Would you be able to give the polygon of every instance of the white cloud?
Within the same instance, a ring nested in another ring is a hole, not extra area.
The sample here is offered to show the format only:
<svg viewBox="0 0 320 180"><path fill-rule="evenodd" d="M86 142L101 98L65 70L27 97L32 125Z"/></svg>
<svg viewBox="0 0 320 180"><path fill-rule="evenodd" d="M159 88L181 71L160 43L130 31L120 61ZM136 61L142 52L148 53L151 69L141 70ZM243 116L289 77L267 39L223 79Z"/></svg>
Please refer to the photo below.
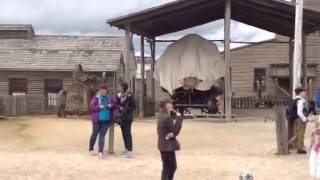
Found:
<svg viewBox="0 0 320 180"><path fill-rule="evenodd" d="M116 29L108 27L106 23L107 19L121 15L168 2L172 0L108 0L29 0L0 0L0 23L13 24L17 23L28 24L33 24L37 34L66 34L81 35L85 34L114 35L121 35L122 33Z"/></svg>
<svg viewBox="0 0 320 180"><path fill-rule="evenodd" d="M115 28L111 28L106 24L106 20L112 18L166 3L174 0L89 0L5 0L0 0L0 24L5 23L14 24L18 23L27 24L32 24L37 34L51 34L74 35L124 35L123 31L120 31ZM221 20L193 28L159 37L158 39L178 39L187 34L196 33L201 35L208 39L223 39L223 21ZM233 21L232 26L231 39L237 41L260 41L272 38L275 36L271 33L264 31ZM165 49L168 43L157 43L157 57ZM139 49L139 39L135 37L134 42L137 52ZM149 46L146 43L146 53L150 55ZM238 44L233 44L232 47L240 46ZM221 50L222 43L218 43Z"/></svg>

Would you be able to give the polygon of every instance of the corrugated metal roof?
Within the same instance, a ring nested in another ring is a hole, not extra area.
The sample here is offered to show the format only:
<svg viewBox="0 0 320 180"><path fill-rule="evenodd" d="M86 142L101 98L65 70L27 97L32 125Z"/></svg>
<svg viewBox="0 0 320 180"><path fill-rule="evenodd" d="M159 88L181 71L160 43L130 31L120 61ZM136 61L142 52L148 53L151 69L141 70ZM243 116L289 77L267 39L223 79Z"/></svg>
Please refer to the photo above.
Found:
<svg viewBox="0 0 320 180"><path fill-rule="evenodd" d="M125 41L123 37L106 37L62 36L34 36L31 40L21 39L0 39L0 69L5 70L41 71L71 71L76 64L82 64L85 71L101 72L104 71L115 71L118 69L123 52L125 48Z"/></svg>

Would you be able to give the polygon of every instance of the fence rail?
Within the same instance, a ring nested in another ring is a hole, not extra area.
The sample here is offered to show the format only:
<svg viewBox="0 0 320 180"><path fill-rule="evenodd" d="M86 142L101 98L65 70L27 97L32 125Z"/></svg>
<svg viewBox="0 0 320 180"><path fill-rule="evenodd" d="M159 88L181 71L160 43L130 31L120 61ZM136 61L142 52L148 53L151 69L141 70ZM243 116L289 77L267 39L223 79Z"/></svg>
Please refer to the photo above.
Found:
<svg viewBox="0 0 320 180"><path fill-rule="evenodd" d="M52 103L56 101L56 96L53 96L47 97L43 95L19 95L15 96L0 96L0 116L16 116L35 115L54 114L56 110L55 104Z"/></svg>
<svg viewBox="0 0 320 180"><path fill-rule="evenodd" d="M290 99L290 97L284 96L273 96L269 95L271 96L263 96L260 98L259 98L255 96L251 96L233 97L232 100L232 107L235 108L243 109L262 108L271 108L275 106L286 105Z"/></svg>
<svg viewBox="0 0 320 180"><path fill-rule="evenodd" d="M47 96L43 95L29 95L7 96L0 96L0 116L18 116L33 115L37 115L54 114L56 111L56 100L57 96L51 94ZM275 106L285 105L290 99L289 97L279 96L265 96L258 98L255 96L245 96L241 97L232 97L232 107L236 109L243 109L266 108L271 108ZM147 98L145 105L145 112L147 116L153 114L153 110L151 108L151 101ZM139 107L137 106L137 112L139 112Z"/></svg>

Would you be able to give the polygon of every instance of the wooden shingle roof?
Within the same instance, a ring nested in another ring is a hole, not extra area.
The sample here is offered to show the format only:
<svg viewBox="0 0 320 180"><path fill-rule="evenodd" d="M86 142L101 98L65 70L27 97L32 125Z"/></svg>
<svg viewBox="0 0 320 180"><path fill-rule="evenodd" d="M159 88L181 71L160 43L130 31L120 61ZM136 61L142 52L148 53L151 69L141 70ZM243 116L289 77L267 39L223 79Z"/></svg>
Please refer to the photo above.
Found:
<svg viewBox="0 0 320 180"><path fill-rule="evenodd" d="M125 41L123 37L102 37L80 36L35 36L31 39L0 39L0 70L32 71L72 71L72 70L76 64L81 64L85 71L99 72L110 71L114 71L118 70L125 47Z"/></svg>

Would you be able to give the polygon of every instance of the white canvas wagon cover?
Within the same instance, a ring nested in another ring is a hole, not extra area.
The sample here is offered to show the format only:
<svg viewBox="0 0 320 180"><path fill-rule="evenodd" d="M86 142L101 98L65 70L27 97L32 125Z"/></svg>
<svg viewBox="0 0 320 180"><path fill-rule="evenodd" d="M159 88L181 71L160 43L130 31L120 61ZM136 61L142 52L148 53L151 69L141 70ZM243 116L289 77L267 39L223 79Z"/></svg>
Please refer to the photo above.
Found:
<svg viewBox="0 0 320 180"><path fill-rule="evenodd" d="M211 42L200 36L195 34L185 35L184 37L168 46L157 62L155 72L155 79L160 82L161 87L165 88L168 92L172 94L174 90L181 87L198 89L199 90L207 90L219 79L224 76L224 71L225 69L224 62L220 54L217 46Z"/></svg>

